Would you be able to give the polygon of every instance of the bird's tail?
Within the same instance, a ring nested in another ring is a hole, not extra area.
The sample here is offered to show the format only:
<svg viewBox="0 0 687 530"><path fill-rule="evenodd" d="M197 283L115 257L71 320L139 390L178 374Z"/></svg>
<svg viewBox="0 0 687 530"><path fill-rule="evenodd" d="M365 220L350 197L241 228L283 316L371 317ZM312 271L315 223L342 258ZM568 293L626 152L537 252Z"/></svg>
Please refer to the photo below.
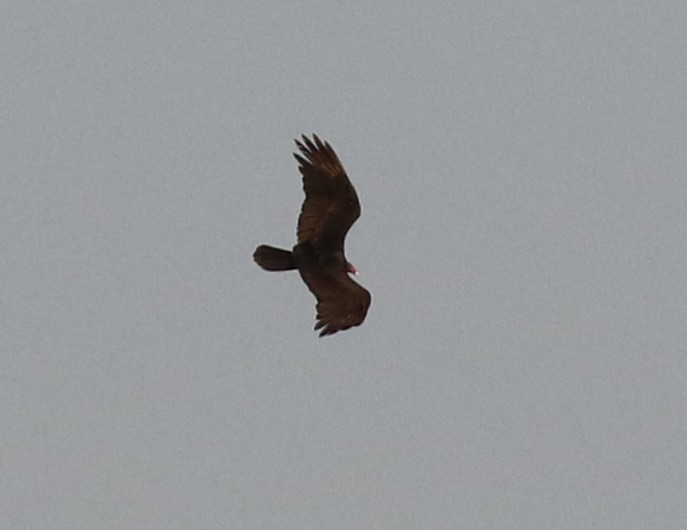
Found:
<svg viewBox="0 0 687 530"><path fill-rule="evenodd" d="M262 268L269 271L282 271L295 269L296 267L293 261L292 252L287 250L277 248L266 245L259 245L256 249L253 255L254 261Z"/></svg>

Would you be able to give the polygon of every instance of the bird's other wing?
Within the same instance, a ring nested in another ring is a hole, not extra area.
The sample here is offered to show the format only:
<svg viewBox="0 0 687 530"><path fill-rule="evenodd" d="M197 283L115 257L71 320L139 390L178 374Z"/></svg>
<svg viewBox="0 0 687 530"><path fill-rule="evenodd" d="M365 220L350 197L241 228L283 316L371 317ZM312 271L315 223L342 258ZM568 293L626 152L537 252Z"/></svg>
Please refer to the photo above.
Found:
<svg viewBox="0 0 687 530"><path fill-rule="evenodd" d="M338 157L330 145L314 134L312 140L303 135L301 140L295 140L301 154L295 153L302 177L305 196L298 222L297 235L297 242L310 241L315 248L330 249L342 248L346 234L351 226L360 215L360 204L356 193Z"/></svg>
<svg viewBox="0 0 687 530"><path fill-rule="evenodd" d="M369 292L357 283L344 272L318 271L300 271L304 281L317 300L316 309L316 316L317 320L314 329L321 330L319 336L331 335L339 331L360 325L364 320L371 302L371 296Z"/></svg>

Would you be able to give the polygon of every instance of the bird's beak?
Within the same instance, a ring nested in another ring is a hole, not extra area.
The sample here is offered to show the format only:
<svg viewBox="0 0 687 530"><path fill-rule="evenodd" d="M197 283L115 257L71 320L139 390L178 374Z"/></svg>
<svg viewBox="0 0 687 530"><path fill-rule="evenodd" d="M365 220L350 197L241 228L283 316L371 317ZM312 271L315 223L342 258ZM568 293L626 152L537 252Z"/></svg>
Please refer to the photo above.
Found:
<svg viewBox="0 0 687 530"><path fill-rule="evenodd" d="M347 263L347 273L351 274L356 275L358 274L358 270L350 263Z"/></svg>

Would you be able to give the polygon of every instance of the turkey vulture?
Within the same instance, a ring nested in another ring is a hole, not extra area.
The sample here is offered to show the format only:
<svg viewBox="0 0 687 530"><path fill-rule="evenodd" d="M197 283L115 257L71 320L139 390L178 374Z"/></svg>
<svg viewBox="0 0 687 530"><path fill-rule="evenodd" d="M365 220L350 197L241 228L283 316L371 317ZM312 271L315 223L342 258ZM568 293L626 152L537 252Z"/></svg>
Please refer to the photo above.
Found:
<svg viewBox="0 0 687 530"><path fill-rule="evenodd" d="M356 192L335 152L329 144L313 134L312 141L303 134L302 141L295 140L300 153L293 154L299 163L305 197L297 225L297 243L291 251L264 245L258 246L253 255L254 261L265 270L271 271L298 270L304 282L317 299L315 331L321 329L319 336L329 335L362 324L371 302L371 294L348 275L358 272L346 259L344 252L344 239L349 229L360 215L360 205Z"/></svg>

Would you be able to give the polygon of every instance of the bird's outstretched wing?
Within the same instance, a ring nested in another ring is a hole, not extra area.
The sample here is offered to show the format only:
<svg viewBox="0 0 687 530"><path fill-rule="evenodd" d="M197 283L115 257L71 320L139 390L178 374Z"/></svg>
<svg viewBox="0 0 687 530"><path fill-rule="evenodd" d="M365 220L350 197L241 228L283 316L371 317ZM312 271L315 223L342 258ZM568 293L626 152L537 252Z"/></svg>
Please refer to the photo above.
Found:
<svg viewBox="0 0 687 530"><path fill-rule="evenodd" d="M301 153L293 154L299 163L299 169L302 175L305 197L298 222L297 235L297 242L310 241L315 248L324 249L334 249L343 248L345 236L351 226L360 215L360 205L356 192L334 150L327 142L323 142L317 135L313 135L313 141L303 135L301 140L295 140Z"/></svg>
<svg viewBox="0 0 687 530"><path fill-rule="evenodd" d="M317 298L316 313L317 320L314 329L321 330L319 336L329 335L361 324L364 320L371 302L371 296L369 292L357 283L344 272L320 271L301 271L302 277L309 289Z"/></svg>

